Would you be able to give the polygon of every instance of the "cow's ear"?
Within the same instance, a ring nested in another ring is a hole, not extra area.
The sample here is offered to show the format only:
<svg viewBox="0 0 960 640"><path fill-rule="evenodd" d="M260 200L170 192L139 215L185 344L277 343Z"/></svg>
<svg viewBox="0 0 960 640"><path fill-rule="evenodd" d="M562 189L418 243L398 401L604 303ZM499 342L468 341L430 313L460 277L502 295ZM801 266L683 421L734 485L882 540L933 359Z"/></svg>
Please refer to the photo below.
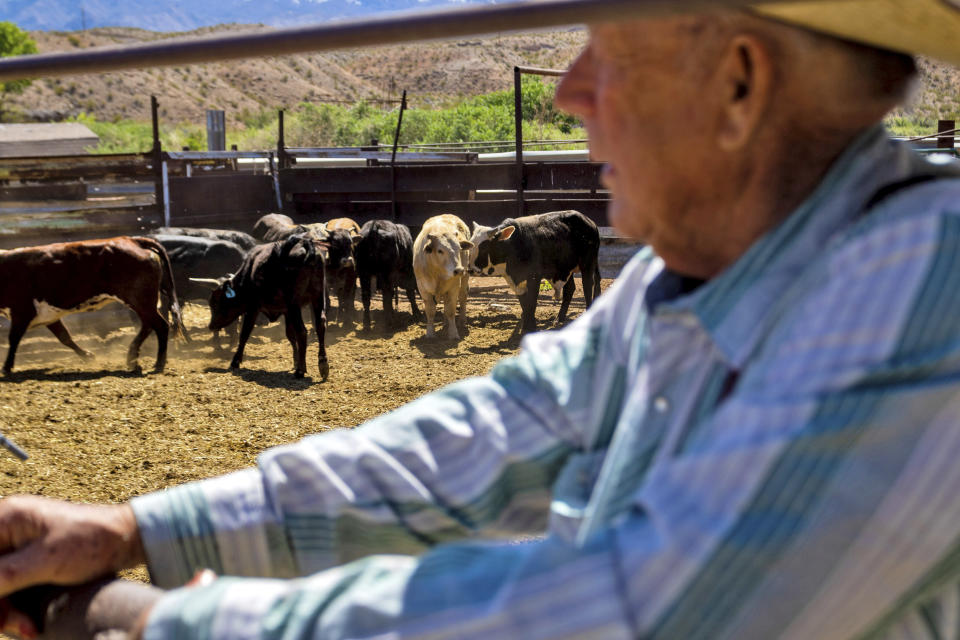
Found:
<svg viewBox="0 0 960 640"><path fill-rule="evenodd" d="M236 293L234 289L228 284L224 289L226 298L229 299L236 297Z"/></svg>
<svg viewBox="0 0 960 640"><path fill-rule="evenodd" d="M508 240L513 234L516 229L515 225L511 225L502 229L498 232L497 237L500 240Z"/></svg>
<svg viewBox="0 0 960 640"><path fill-rule="evenodd" d="M461 240L460 243L460 248L465 250L467 249L471 249L475 246L474 245L471 241L467 240Z"/></svg>
<svg viewBox="0 0 960 640"><path fill-rule="evenodd" d="M357 246L362 238L362 236L358 234L356 235L352 235L351 238L352 245L355 247Z"/></svg>

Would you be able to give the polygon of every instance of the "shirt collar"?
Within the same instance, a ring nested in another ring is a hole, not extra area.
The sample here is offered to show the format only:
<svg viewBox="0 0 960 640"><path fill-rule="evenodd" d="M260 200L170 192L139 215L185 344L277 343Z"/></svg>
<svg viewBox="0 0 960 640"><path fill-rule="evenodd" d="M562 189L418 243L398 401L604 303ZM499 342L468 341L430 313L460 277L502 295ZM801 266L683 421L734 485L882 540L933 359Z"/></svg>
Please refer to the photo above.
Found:
<svg viewBox="0 0 960 640"><path fill-rule="evenodd" d="M651 284L645 298L648 308L693 313L711 336L721 355L733 369L741 369L763 335L785 290L796 278L823 250L830 238L860 217L867 203L881 187L929 170L931 166L905 144L890 140L882 125L877 125L860 135L833 165L814 192L781 223L758 239L740 258L717 276L689 293L690 281L665 269Z"/></svg>

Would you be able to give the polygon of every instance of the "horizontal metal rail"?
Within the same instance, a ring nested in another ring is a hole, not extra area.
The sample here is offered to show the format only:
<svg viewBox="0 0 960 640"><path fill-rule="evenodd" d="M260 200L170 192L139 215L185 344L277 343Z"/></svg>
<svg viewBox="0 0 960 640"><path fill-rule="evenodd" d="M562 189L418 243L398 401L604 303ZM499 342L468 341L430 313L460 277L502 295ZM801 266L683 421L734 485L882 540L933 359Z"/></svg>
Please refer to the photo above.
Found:
<svg viewBox="0 0 960 640"><path fill-rule="evenodd" d="M266 151L169 151L165 153L168 158L172 160L186 160L190 161L197 160L227 160L243 158L260 158L267 159L272 152Z"/></svg>
<svg viewBox="0 0 960 640"><path fill-rule="evenodd" d="M508 145L512 147L515 141L486 141L462 142L420 143L402 144L398 145L403 148L412 149L469 148L471 149L494 146L498 147ZM528 140L523 142L523 146L559 145L586 144L589 140L585 138L583 139L551 140Z"/></svg>
<svg viewBox="0 0 960 640"><path fill-rule="evenodd" d="M535 67L518 66L515 68L523 74L559 77L565 75L565 70L540 68Z"/></svg>
<svg viewBox="0 0 960 640"><path fill-rule="evenodd" d="M0 60L0 82L29 78L105 72L126 69L199 63L271 55L285 55L307 52L494 33L516 31L611 20L621 21L629 17L671 14L722 7L746 7L776 0L533 0L533 1L375 16L370 18L254 33L223 35L192 39L167 40L142 44L10 57Z"/></svg>

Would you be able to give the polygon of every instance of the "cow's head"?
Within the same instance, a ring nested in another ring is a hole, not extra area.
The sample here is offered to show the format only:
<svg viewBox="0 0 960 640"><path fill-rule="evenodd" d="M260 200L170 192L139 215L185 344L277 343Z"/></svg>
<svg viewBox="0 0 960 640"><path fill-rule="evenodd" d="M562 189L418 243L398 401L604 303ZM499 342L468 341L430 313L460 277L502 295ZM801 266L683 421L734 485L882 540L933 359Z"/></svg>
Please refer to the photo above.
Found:
<svg viewBox="0 0 960 640"><path fill-rule="evenodd" d="M215 331L222 329L240 317L244 311L244 307L235 288L234 275L229 274L218 279L200 278L189 278L193 282L206 285L212 289L209 299L209 303L211 314L209 329Z"/></svg>
<svg viewBox="0 0 960 640"><path fill-rule="evenodd" d="M470 253L470 260L469 264L471 273L487 275L505 274L506 252L503 243L510 239L516 230L515 224L502 224L496 227L487 227L474 222L472 237L473 248Z"/></svg>
<svg viewBox="0 0 960 640"><path fill-rule="evenodd" d="M468 240L458 240L454 235L445 233L429 233L423 248L425 259L431 271L449 278L466 274L467 267L464 263L462 252L473 248L473 243Z"/></svg>
<svg viewBox="0 0 960 640"><path fill-rule="evenodd" d="M326 257L326 264L329 269L333 270L355 268L356 264L354 254L354 241L350 232L344 229L335 229L328 232L325 242L329 245L328 253Z"/></svg>

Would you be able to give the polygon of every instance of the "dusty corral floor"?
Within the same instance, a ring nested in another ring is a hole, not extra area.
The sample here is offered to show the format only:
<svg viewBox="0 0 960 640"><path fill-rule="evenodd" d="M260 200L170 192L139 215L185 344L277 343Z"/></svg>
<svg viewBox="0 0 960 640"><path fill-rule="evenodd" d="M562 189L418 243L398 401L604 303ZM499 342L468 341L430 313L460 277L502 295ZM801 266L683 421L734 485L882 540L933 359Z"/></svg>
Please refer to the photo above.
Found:
<svg viewBox="0 0 960 640"><path fill-rule="evenodd" d="M124 371L125 353L134 329L124 316L112 315L113 325L104 338L91 331L73 330L78 343L96 354L95 360L81 360L44 329L32 329L19 347L14 375L0 379L0 430L31 455L24 463L0 448L0 496L23 492L82 501L121 501L138 494L248 466L263 449L335 427L351 427L450 382L487 372L498 359L516 352L520 341L509 337L519 317L519 304L497 278L474 279L468 319L469 335L458 342L442 338L426 340L423 324L414 324L389 336L378 327L380 300L372 304L374 327L370 333L328 325L327 347L331 373L327 382L320 384L316 364L317 347L313 335L307 356L308 378L293 379L291 351L280 322L254 329L241 370L233 374L228 368L231 350L216 351L205 328L209 313L204 305L187 304L185 318L194 340L189 344L171 340L169 362L163 374L135 374ZM539 326L548 327L558 308L546 292L538 305ZM147 373L153 366L157 342L150 337L141 351L141 364ZM584 310L579 281L569 316L574 317ZM411 319L407 302L402 297L399 309L407 322ZM6 354L6 331L0 331L0 354ZM82 316L70 318L75 328Z"/></svg>

